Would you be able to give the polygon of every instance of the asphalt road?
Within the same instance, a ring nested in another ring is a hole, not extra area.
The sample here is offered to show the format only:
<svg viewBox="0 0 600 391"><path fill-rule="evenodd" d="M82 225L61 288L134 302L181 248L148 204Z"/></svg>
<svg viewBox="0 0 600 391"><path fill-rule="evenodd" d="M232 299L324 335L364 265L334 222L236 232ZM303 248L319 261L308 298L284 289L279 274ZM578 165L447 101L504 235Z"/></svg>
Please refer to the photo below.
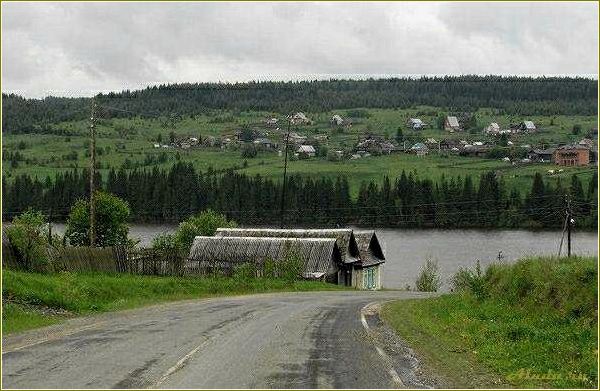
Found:
<svg viewBox="0 0 600 391"><path fill-rule="evenodd" d="M430 386L411 351L378 318L376 304L387 300L425 296L410 292L314 292L268 294L178 302L72 320L63 324L3 338L2 388L300 388L413 388Z"/></svg>

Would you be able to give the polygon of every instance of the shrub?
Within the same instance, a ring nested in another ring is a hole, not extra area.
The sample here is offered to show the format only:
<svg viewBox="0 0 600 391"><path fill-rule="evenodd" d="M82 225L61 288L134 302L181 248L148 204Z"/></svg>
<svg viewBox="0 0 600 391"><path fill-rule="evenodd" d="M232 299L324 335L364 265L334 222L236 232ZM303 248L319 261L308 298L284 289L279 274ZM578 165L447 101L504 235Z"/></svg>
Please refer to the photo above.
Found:
<svg viewBox="0 0 600 391"><path fill-rule="evenodd" d="M437 292L441 285L439 274L438 266L437 262L430 259L429 258L424 266L423 266L415 284L418 291L429 292Z"/></svg>
<svg viewBox="0 0 600 391"><path fill-rule="evenodd" d="M159 250L163 250L167 251L172 250L177 250L178 247L175 238L175 234L163 233L154 237L152 241L152 248Z"/></svg>
<svg viewBox="0 0 600 391"><path fill-rule="evenodd" d="M196 236L210 236L214 235L217 229L223 227L233 228L237 226L236 222L232 220L228 220L225 215L213 211L209 209L189 218L181 223L180 224L174 236L177 247L178 247L188 252L191 247Z"/></svg>
<svg viewBox="0 0 600 391"><path fill-rule="evenodd" d="M25 270L34 271L44 271L48 265L47 249L48 245L48 227L42 212L29 210L14 218L11 225L7 227L6 232L10 242L18 252L19 262Z"/></svg>
<svg viewBox="0 0 600 391"><path fill-rule="evenodd" d="M245 262L235 266L233 274L233 278L239 281L247 281L252 280L256 278L256 264L249 262Z"/></svg>
<svg viewBox="0 0 600 391"><path fill-rule="evenodd" d="M99 191L95 193L94 197L96 217L96 241L95 245L101 247L130 244L127 237L129 229L127 223L130 213L130 209L128 203L120 198L111 194ZM90 226L89 205L89 201L81 199L72 206L67 223L67 227L65 235L71 245L78 246L87 246L90 244L89 237Z"/></svg>
<svg viewBox="0 0 600 391"><path fill-rule="evenodd" d="M291 252L286 257L280 264L280 269L278 277L282 278L288 281L293 281L301 278L304 268L304 264L299 254Z"/></svg>
<svg viewBox="0 0 600 391"><path fill-rule="evenodd" d="M457 273L453 276L452 281L453 289L458 292L467 292L472 294L479 300L485 299L488 295L488 290L485 277L481 268L480 262L478 259L474 271L466 268L461 267Z"/></svg>

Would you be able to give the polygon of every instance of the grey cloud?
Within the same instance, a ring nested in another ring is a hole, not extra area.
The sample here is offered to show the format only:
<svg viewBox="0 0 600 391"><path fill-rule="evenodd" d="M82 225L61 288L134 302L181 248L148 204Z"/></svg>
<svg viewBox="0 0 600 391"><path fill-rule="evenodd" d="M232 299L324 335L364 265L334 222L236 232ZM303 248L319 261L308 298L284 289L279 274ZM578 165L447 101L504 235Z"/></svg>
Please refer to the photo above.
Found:
<svg viewBox="0 0 600 391"><path fill-rule="evenodd" d="M597 3L387 3L269 3L6 3L2 5L3 91L38 97L46 95L90 95L99 91L139 88L154 83L192 81L230 81L260 79L297 79L324 76L403 74L598 74L598 42Z"/></svg>

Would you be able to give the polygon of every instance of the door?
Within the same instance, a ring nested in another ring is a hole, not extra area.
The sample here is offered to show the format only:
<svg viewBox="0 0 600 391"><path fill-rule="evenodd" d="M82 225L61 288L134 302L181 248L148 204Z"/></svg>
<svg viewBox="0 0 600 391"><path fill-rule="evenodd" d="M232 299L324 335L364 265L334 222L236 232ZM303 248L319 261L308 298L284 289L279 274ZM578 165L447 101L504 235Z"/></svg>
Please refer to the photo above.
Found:
<svg viewBox="0 0 600 391"><path fill-rule="evenodd" d="M368 268L364 270L365 276L365 288L368 289L374 289L375 287L375 282L374 269L372 268Z"/></svg>

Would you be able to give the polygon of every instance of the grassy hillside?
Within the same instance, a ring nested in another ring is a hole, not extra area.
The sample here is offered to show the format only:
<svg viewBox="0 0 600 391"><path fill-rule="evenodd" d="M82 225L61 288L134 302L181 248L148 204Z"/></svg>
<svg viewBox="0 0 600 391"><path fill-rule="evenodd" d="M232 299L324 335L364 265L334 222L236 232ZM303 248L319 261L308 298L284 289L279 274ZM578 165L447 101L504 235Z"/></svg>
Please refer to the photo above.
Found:
<svg viewBox="0 0 600 391"><path fill-rule="evenodd" d="M249 112L213 111L206 114L185 117L167 124L163 118L114 118L101 120L98 129L98 158L101 173L107 174L108 169L121 167L136 168L169 167L178 159L192 162L200 169L236 167L242 172L280 178L284 160L274 152L262 152L255 158L243 159L239 150L204 148L185 150L153 148L159 134L165 144L169 142L169 133L174 132L177 137L203 137L230 134L244 125L269 132L269 137L280 143L284 132L264 128L264 119L274 115L283 120L284 114L257 111ZM435 128L436 116L446 112L441 108L420 106L408 109L375 109L343 110L319 113L306 113L314 124L297 126L294 130L304 135L327 134L330 140L325 144L329 150L340 149L348 151L352 149L360 136L369 133L394 139L398 128L402 129L408 145L429 137L439 140L443 138L458 138L470 141L483 141L490 139L479 131L472 133L449 134ZM354 161L330 162L323 157L304 161L292 161L289 167L291 172L305 175L350 176L353 193L362 180L381 179L384 175L397 176L401 170L417 170L420 177L450 176L479 173L489 170L500 170L508 181L518 186L529 185L534 172L545 172L552 167L548 165L513 166L498 159L490 160L476 158L442 157L432 154L423 158L398 154L391 156L370 157ZM15 163L5 160L3 172L8 180L21 173L28 173L42 178L60 171L87 167L88 125L86 121L70 121L50 125L55 132L67 135L3 134L4 154L19 152L21 159ZM515 145L579 141L596 123L596 116L529 116L541 129L536 134L512 136ZM514 115L496 115L493 109L480 109L475 113L481 129L493 120L504 126L525 119ZM361 116L353 118L353 125L341 132L331 127L329 121L334 112L346 118L359 112ZM417 116L432 126L420 133L407 129L406 119ZM583 172L585 177L595 172L588 168L569 168L563 175L573 172ZM580 135L572 135L573 125L581 125Z"/></svg>
<svg viewBox="0 0 600 391"><path fill-rule="evenodd" d="M459 387L474 387L575 388L597 387L598 376L597 371L598 348L597 341L597 258L574 257L569 259L543 258L524 259L513 265L498 265L490 267L482 278L471 286L481 288L427 300L395 302L384 307L383 316L420 354L429 365L446 377L450 384Z"/></svg>
<svg viewBox="0 0 600 391"><path fill-rule="evenodd" d="M336 285L318 282L277 280L264 278L258 279L232 278L162 277L144 276L124 274L76 273L42 274L4 270L2 274L3 315L2 330L4 334L52 324L74 316L100 312L119 310L168 301L226 295L246 294L279 291L302 291L344 289Z"/></svg>

